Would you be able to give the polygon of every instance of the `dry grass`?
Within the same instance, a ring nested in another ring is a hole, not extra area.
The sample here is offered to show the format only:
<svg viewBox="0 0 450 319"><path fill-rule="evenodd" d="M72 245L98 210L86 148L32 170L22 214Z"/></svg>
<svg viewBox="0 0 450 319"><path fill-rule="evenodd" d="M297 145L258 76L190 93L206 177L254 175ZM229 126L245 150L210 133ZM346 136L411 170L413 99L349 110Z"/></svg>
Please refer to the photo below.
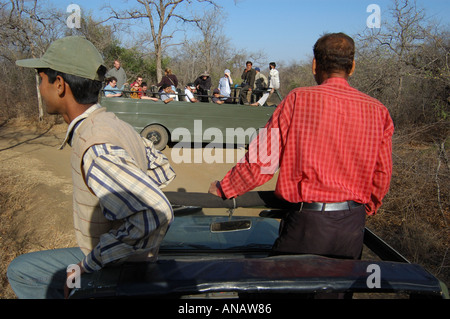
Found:
<svg viewBox="0 0 450 319"><path fill-rule="evenodd" d="M8 284L5 272L9 264L16 256L33 250L32 243L28 240L27 236L17 236L19 226L15 220L16 214L27 209L30 199L23 198L21 195L29 192L35 185L28 182L19 182L23 180L16 175L9 173L2 169L1 171L0 194L0 249L1 253L0 258L0 270L2 268L0 280L0 298L16 298Z"/></svg>
<svg viewBox="0 0 450 319"><path fill-rule="evenodd" d="M16 256L33 251L52 249L64 247L70 247L74 245L73 237L73 233L65 231L57 225L53 216L45 216L41 213L36 212L36 202L40 192L44 186L38 180L19 174L0 169L0 176L2 176L0 183L0 267L0 298L16 298L10 287L6 277L6 271L9 264ZM27 216L31 213L36 213L36 216Z"/></svg>
<svg viewBox="0 0 450 319"><path fill-rule="evenodd" d="M412 141L398 134L394 141L393 157L394 161L394 168L391 186L390 190L379 213L373 218L369 219L368 225L377 233L412 262L422 265L448 285L450 284L450 258L449 254L450 238L450 169L448 165L448 152L445 143L428 143Z"/></svg>
<svg viewBox="0 0 450 319"><path fill-rule="evenodd" d="M72 189L70 183L44 169L42 162L15 150L15 146L33 142L36 149L42 146L35 138L46 132L54 125L51 121L37 125L33 122L16 119L10 122L8 126L13 126L21 134L10 134L2 132L2 138L10 141L13 145L3 144L0 148L0 272L0 298L15 298L6 277L6 271L9 264L16 256L33 251L63 247L73 246L73 232L68 232L61 226L60 217L53 214L50 208L58 208L58 200L66 200L71 197ZM49 203L43 203L53 197ZM31 132L28 138L27 132Z"/></svg>

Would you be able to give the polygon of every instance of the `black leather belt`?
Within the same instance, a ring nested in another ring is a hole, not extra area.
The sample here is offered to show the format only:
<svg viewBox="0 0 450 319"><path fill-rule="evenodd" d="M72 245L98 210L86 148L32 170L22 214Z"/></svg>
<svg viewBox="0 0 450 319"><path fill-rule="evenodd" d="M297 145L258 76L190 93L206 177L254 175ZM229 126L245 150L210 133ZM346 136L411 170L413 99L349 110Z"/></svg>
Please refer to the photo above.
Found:
<svg viewBox="0 0 450 319"><path fill-rule="evenodd" d="M337 211L348 210L354 208L360 207L363 204L355 202L356 201L345 201L347 202L331 203L320 203L316 202L310 203L301 203L301 210L324 211Z"/></svg>

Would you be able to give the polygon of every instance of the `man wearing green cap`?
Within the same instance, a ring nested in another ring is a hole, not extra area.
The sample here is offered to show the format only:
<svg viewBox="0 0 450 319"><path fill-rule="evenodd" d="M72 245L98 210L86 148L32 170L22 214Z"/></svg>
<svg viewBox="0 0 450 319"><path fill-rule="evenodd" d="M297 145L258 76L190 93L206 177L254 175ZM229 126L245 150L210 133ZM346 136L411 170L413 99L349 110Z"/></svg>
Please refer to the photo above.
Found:
<svg viewBox="0 0 450 319"><path fill-rule="evenodd" d="M158 252L159 246L173 218L172 207L161 190L176 177L166 157L154 149L152 142L140 137L133 128L99 105L98 98L106 70L101 56L93 44L82 37L67 37L55 41L41 58L17 61L17 65L36 69L41 79L39 89L49 114L60 114L69 125L63 146L69 144L72 148L71 162L73 183L73 211L75 232L79 247L36 252L19 256L9 264L7 275L12 288L19 298L60 298L68 296L67 273L68 266L76 265L81 273L92 273L108 266L129 262L154 260Z"/></svg>

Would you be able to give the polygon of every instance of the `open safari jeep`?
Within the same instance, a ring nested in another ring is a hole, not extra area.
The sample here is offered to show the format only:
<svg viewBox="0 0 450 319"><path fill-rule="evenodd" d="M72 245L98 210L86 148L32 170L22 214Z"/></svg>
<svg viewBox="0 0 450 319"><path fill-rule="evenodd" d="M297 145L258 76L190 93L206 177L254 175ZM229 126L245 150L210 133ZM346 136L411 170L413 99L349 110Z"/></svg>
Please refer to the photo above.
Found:
<svg viewBox="0 0 450 319"><path fill-rule="evenodd" d="M143 99L119 98L110 98L102 97L101 104L120 118L131 125L138 133L152 141L157 150L162 150L170 143L208 143L238 145L247 145L258 129L263 128L274 112L275 107L256 107L248 105L241 105L237 103L221 105L203 102L193 103L182 101L182 94L179 101L173 101L167 104L160 100L154 101ZM277 91L275 102L281 102L281 96Z"/></svg>
<svg viewBox="0 0 450 319"><path fill-rule="evenodd" d="M210 194L167 192L167 196L174 208L175 218L162 244L158 261L153 263L128 263L81 277L81 288L72 290L71 298L125 298L138 297L179 299L184 298L275 298L279 297L306 298L332 293L353 293L355 298L360 294L377 298L385 294L400 294L401 298L424 298L449 299L449 294L445 285L420 265L411 263L367 228L365 234L365 249L370 257L364 257L360 260L350 260L336 259L313 255L290 255L269 257L271 248L278 235L279 220L292 205L276 198L273 192L252 192L232 200L223 200ZM251 207L260 213L236 216L237 209L247 210Z"/></svg>

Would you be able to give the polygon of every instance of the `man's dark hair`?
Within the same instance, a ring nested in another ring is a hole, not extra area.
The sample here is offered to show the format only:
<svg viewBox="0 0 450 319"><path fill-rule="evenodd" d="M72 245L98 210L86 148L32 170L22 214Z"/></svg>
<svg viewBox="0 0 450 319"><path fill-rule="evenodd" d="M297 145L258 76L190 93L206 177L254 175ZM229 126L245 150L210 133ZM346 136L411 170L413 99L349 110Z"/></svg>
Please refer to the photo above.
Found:
<svg viewBox="0 0 450 319"><path fill-rule="evenodd" d="M102 81L92 80L80 77L59 72L49 68L44 69L38 69L38 72L42 72L46 74L48 78L49 83L53 84L58 76L61 76L64 80L69 86L77 103L86 105L98 103L99 95L101 88L102 90L103 85ZM101 66L97 72L100 78L103 79L107 71L106 67Z"/></svg>
<svg viewBox="0 0 450 319"><path fill-rule="evenodd" d="M276 68L276 63L274 62L270 62L269 65L274 66L272 67Z"/></svg>
<svg viewBox="0 0 450 319"><path fill-rule="evenodd" d="M116 81L117 83L117 78L113 76L112 76L105 81L108 83L109 83L113 81Z"/></svg>
<svg viewBox="0 0 450 319"><path fill-rule="evenodd" d="M355 53L355 44L353 39L344 33L332 33L323 35L316 43L314 46L314 56L316 60L318 70L330 73L337 71L345 71L348 75L352 70Z"/></svg>

